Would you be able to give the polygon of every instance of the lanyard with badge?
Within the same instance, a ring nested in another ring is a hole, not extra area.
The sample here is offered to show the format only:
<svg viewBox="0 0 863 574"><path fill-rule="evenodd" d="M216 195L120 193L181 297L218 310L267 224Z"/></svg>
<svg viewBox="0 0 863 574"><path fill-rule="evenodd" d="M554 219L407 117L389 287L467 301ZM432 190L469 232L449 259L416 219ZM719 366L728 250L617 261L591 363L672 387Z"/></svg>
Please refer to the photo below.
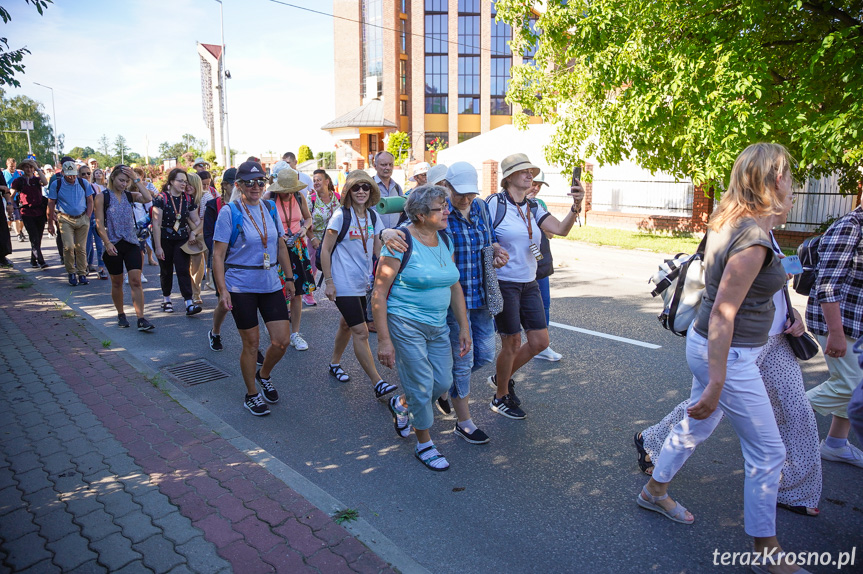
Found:
<svg viewBox="0 0 863 574"><path fill-rule="evenodd" d="M532 237L531 208L529 204L525 202L527 214L526 217L521 211L520 207L514 202L513 202L520 218L526 224L530 241L530 250L537 261L541 260L543 257L538 246L533 242Z"/></svg>
<svg viewBox="0 0 863 574"><path fill-rule="evenodd" d="M267 250L268 238L268 229L265 218L263 207L259 202L260 213L264 230L262 233L261 231L244 201L240 201L245 211L259 235L261 239L263 247L263 263L262 267L266 270L270 268L270 258Z"/></svg>
<svg viewBox="0 0 863 574"><path fill-rule="evenodd" d="M360 222L360 218L357 216L355 211L351 208L353 214L356 219L365 256L367 263L367 271L371 270L372 267L371 256L368 249L367 242L369 235L367 227L370 216L367 208L366 216L362 221L362 225ZM367 289L371 289L374 283L374 274L370 272L367 281Z"/></svg>
<svg viewBox="0 0 863 574"><path fill-rule="evenodd" d="M182 195L180 198L180 203L179 207L175 204L173 196L171 194L167 194L171 202L171 205L174 211L175 222L173 226L173 230L179 234L179 230L181 221L182 209L184 202L184 198Z"/></svg>

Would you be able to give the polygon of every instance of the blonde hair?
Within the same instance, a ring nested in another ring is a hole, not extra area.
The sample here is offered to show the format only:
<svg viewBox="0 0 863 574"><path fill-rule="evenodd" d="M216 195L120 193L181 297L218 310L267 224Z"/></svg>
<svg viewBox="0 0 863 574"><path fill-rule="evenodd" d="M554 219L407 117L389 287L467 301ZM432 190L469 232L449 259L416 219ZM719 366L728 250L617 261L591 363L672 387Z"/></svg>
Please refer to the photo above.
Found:
<svg viewBox="0 0 863 574"><path fill-rule="evenodd" d="M198 173L190 172L187 175L187 180L189 184L191 184L195 191L194 194L194 201L196 205L200 205L203 193L202 180L197 174Z"/></svg>
<svg viewBox="0 0 863 574"><path fill-rule="evenodd" d="M749 146L737 157L732 169L728 189L723 193L719 204L710 219L708 226L712 231L717 231L729 223L734 223L745 217L757 218L780 214L784 212L783 202L776 192L778 177L782 174L789 173L793 160L786 148L779 144L771 143L757 143Z"/></svg>

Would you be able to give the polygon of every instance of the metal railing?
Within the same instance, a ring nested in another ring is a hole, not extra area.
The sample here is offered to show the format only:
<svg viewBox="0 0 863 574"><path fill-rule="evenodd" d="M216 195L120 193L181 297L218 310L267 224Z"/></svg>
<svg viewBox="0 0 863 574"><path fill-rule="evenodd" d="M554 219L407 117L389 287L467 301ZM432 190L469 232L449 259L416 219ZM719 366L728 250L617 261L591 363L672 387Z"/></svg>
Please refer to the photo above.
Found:
<svg viewBox="0 0 863 574"><path fill-rule="evenodd" d="M608 180L597 179L593 181L592 209L598 211L686 217L691 216L694 196L694 188L691 182L662 181Z"/></svg>
<svg viewBox="0 0 863 574"><path fill-rule="evenodd" d="M796 185L793 189L795 196L794 204L784 228L789 231L816 232L819 226L831 220L840 217L855 208L856 196L852 194L846 195L839 191L837 175L830 176L818 179L810 178L802 185Z"/></svg>

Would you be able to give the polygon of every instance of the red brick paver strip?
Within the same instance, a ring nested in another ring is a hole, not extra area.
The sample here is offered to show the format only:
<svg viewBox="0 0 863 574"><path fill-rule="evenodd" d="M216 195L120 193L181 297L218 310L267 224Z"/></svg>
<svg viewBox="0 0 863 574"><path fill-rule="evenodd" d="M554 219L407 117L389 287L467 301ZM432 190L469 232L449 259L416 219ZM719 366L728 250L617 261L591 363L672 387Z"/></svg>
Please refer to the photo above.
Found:
<svg viewBox="0 0 863 574"><path fill-rule="evenodd" d="M158 489L175 509L204 533L204 538L215 547L220 557L230 563L235 572L393 572L390 566L330 518L210 429L150 382L117 352L106 350L78 319L65 317L56 301L35 291L32 287L17 288L11 272L0 273L0 309L33 348L47 352L31 360L45 358L88 411L76 419L84 435L103 426L145 473L136 484ZM144 564L176 560L178 555L147 556L148 546L157 554L161 537L134 546L135 551L142 554ZM0 330L1 345L15 345L5 334L6 328ZM18 457L21 466L28 466L26 458ZM3 448L14 448L10 441ZM191 559L187 566L195 570Z"/></svg>

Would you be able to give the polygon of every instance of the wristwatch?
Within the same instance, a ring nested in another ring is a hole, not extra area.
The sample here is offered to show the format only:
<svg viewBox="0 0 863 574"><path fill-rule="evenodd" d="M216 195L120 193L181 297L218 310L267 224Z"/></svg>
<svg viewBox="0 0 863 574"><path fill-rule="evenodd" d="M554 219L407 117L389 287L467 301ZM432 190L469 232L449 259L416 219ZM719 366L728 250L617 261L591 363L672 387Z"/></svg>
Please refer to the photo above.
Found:
<svg viewBox="0 0 863 574"><path fill-rule="evenodd" d="M139 178L137 179L136 180L135 178L134 183L137 183L141 181L141 179Z"/></svg>

